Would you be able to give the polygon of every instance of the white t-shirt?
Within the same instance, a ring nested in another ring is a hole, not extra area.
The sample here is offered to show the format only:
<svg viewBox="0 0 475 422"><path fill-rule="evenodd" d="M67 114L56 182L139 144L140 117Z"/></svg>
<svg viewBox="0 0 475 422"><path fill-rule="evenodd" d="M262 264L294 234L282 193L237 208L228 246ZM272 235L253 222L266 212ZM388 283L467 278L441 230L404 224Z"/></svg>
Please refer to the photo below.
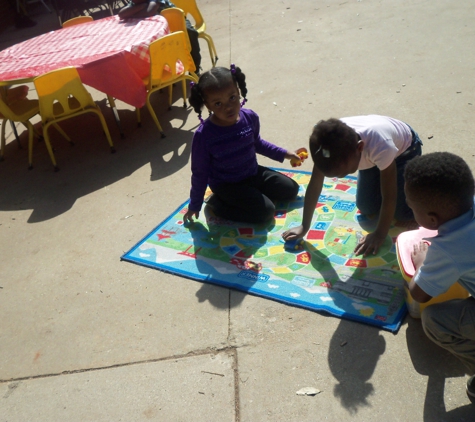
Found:
<svg viewBox="0 0 475 422"><path fill-rule="evenodd" d="M359 164L358 170L365 170L376 166L381 170L386 169L393 161L397 157L405 151L412 144L412 134L408 125L401 121L390 117L377 115L366 115L341 118L340 120L355 130L359 135L364 143L364 147Z"/></svg>

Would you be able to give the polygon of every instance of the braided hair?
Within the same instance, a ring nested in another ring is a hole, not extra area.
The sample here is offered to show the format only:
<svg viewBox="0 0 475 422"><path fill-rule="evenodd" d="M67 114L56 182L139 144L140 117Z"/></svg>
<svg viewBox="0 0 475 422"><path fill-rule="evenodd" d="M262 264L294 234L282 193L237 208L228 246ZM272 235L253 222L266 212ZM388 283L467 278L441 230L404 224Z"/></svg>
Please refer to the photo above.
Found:
<svg viewBox="0 0 475 422"><path fill-rule="evenodd" d="M238 66L237 67L232 63L230 69L223 67L214 67L201 75L197 84L191 83L189 102L198 116L202 124L203 120L201 115L202 109L205 103L205 98L206 92L220 90L227 87L232 82L237 85L243 98L241 105L242 106L247 102L246 95L247 95L247 91L245 79L245 75Z"/></svg>

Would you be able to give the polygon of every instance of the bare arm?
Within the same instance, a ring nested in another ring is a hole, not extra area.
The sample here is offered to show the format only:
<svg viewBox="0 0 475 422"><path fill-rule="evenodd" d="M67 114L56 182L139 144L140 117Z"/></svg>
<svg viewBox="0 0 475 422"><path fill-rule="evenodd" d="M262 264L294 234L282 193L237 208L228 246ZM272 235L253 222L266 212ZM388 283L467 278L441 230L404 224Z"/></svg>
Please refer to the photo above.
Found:
<svg viewBox="0 0 475 422"><path fill-rule="evenodd" d="M365 236L355 249L356 254L363 254L365 256L371 253L376 254L384 241L387 235L393 219L396 207L397 195L397 170L395 162L393 161L390 166L380 172L380 181L382 200L378 223L375 231Z"/></svg>
<svg viewBox="0 0 475 422"><path fill-rule="evenodd" d="M286 240L298 239L304 237L310 228L315 209L323 186L324 176L316 166L314 166L309 184L307 188L305 196L302 222L301 226L290 229L283 233L282 237Z"/></svg>
<svg viewBox="0 0 475 422"><path fill-rule="evenodd" d="M414 249L411 255L414 266L416 270L414 275L408 287L411 295L413 299L420 303L424 303L433 298L429 295L416 284L414 280L419 271L422 266L424 261L427 254L428 246L427 242L422 241L414 245Z"/></svg>

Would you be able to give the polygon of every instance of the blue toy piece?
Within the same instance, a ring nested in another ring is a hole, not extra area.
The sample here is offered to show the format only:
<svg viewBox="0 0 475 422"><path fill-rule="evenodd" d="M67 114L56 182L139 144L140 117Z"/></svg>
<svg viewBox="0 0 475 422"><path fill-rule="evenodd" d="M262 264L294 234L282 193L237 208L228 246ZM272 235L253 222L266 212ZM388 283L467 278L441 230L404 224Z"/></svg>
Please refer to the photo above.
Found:
<svg viewBox="0 0 475 422"><path fill-rule="evenodd" d="M302 239L294 239L292 240L286 241L284 244L284 249L287 251L293 252L303 250L305 241Z"/></svg>

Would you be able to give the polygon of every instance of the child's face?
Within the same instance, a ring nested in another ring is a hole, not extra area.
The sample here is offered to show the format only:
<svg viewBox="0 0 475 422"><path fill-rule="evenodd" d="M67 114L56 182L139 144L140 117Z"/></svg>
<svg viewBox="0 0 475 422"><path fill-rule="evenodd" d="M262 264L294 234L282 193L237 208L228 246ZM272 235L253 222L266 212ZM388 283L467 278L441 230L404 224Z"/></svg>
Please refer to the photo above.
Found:
<svg viewBox="0 0 475 422"><path fill-rule="evenodd" d="M405 184L404 190L406 198L406 202L408 206L412 209L416 222L421 226L427 229L434 230L438 228L437 220L433 212L431 212L427 204L417 198Z"/></svg>
<svg viewBox="0 0 475 422"><path fill-rule="evenodd" d="M355 173L358 169L364 144L363 141L359 141L356 153L350 156L346 162L342 163L337 167L328 172L328 174L323 174L327 177L333 177L342 178L350 174Z"/></svg>
<svg viewBox="0 0 475 422"><path fill-rule="evenodd" d="M234 124L239 120L240 104L240 98L239 91L235 83L231 82L228 86L220 90L205 92L205 106L214 114L210 117L212 122L220 126L229 126Z"/></svg>

